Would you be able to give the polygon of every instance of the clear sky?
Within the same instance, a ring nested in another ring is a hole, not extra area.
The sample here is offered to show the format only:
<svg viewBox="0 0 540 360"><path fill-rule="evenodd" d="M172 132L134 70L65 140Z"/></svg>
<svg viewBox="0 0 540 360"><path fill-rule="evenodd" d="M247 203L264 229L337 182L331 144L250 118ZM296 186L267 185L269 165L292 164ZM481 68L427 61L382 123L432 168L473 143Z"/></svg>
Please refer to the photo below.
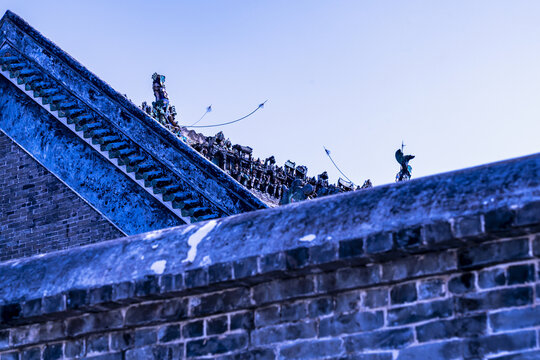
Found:
<svg viewBox="0 0 540 360"><path fill-rule="evenodd" d="M244 1L224 0L204 1L84 1L1 0L0 12L11 9L118 91L126 94L138 106L144 101L152 102L151 74L156 71L165 75L168 94L178 111L181 124L192 124L211 103L214 109L200 125L233 120L251 111L267 98L266 108L244 122L203 131L208 136L222 130L233 142L253 147L255 156L264 158L274 154L280 166L288 159L307 166L311 176L327 169L333 182L339 175L324 153L323 145L330 149L336 162L353 181L360 184L368 177L377 185L392 182L399 167L393 155L403 139L406 151L417 156L412 162L413 178L529 154L540 151L540 1L428 1L294 0Z"/></svg>

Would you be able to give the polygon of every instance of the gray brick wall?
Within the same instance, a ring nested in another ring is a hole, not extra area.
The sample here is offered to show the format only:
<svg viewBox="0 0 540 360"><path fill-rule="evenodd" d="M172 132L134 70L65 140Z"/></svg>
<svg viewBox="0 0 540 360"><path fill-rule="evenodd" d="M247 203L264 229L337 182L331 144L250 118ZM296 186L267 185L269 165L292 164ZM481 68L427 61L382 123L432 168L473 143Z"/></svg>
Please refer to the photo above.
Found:
<svg viewBox="0 0 540 360"><path fill-rule="evenodd" d="M540 154L500 163L407 182L189 225L165 229L35 257L0 263L0 359L227 359L323 359L400 360L453 359L540 360Z"/></svg>
<svg viewBox="0 0 540 360"><path fill-rule="evenodd" d="M189 281L189 275L147 277L142 281L69 292L24 303L20 309L5 305L1 310L4 326L0 331L0 359L54 359L81 358L104 359L321 359L403 360L446 359L540 359L540 261L540 234L531 234L518 237L495 239L442 251L408 256L398 261L393 260L361 265L337 263L331 271L318 269L250 280L243 271L224 265L220 269L230 269L228 280L237 279L226 288L222 279L213 286L198 287ZM23 312L31 324L7 327L9 317L17 318ZM426 267L424 261L428 258L438 265ZM268 256L262 256L255 263L263 264ZM202 271L208 278L213 266Z"/></svg>
<svg viewBox="0 0 540 360"><path fill-rule="evenodd" d="M0 131L0 262L12 259L59 250L124 236L120 231L24 151Z"/></svg>

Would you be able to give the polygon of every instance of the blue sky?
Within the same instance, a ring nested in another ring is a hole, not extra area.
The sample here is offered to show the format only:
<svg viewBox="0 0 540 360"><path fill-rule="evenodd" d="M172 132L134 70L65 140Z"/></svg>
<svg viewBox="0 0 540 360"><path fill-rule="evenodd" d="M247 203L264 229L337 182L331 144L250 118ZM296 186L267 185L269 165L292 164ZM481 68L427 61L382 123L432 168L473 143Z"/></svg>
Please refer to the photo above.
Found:
<svg viewBox="0 0 540 360"><path fill-rule="evenodd" d="M526 1L303 1L63 1L2 0L0 11L11 9L109 84L139 105L143 101L152 101L151 74L156 71L166 75L167 90L183 124L190 124L198 119L210 103L214 109L200 125L233 120L251 111L261 102L268 99L265 108L249 119L230 126L203 130L207 136L222 130L233 142L253 147L255 155L262 158L273 155L281 165L288 159L307 166L312 176L328 169L332 181L336 181L339 175L324 153L323 145L330 149L336 162L351 179L360 184L368 177L377 185L392 182L399 167L393 156L403 139L407 150L418 157L411 162L414 178L529 154L540 151L540 1Z"/></svg>

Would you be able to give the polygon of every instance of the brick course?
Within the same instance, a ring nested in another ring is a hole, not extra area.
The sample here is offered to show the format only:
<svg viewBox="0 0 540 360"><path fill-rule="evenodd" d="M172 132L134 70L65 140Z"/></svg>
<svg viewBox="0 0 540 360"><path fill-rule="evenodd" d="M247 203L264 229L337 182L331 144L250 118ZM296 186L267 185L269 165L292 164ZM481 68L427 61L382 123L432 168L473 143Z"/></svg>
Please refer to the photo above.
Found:
<svg viewBox="0 0 540 360"><path fill-rule="evenodd" d="M0 262L12 259L30 256L125 236L99 213L30 156L2 132L0 132Z"/></svg>

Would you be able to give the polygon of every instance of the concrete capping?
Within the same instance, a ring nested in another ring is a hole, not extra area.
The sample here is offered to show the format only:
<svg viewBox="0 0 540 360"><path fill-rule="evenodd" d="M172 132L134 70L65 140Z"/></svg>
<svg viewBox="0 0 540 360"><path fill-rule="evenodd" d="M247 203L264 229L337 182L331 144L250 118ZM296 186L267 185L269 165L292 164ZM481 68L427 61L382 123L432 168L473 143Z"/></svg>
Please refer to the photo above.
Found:
<svg viewBox="0 0 540 360"><path fill-rule="evenodd" d="M0 265L1 326L12 325L64 316L82 311L97 311L124 303L191 294L260 283L274 279L306 275L353 265L377 270L380 275L365 286L397 282L436 274L469 270L516 259L515 253L507 259L486 259L478 264L468 258L469 249L481 251L495 240L520 249L520 258L530 259L538 252L529 235L540 230L540 154L414 180L409 182L378 187L365 191L342 194L277 208L253 212L186 226L162 230L25 259L7 262ZM404 260L420 264L411 268L403 265Z"/></svg>

